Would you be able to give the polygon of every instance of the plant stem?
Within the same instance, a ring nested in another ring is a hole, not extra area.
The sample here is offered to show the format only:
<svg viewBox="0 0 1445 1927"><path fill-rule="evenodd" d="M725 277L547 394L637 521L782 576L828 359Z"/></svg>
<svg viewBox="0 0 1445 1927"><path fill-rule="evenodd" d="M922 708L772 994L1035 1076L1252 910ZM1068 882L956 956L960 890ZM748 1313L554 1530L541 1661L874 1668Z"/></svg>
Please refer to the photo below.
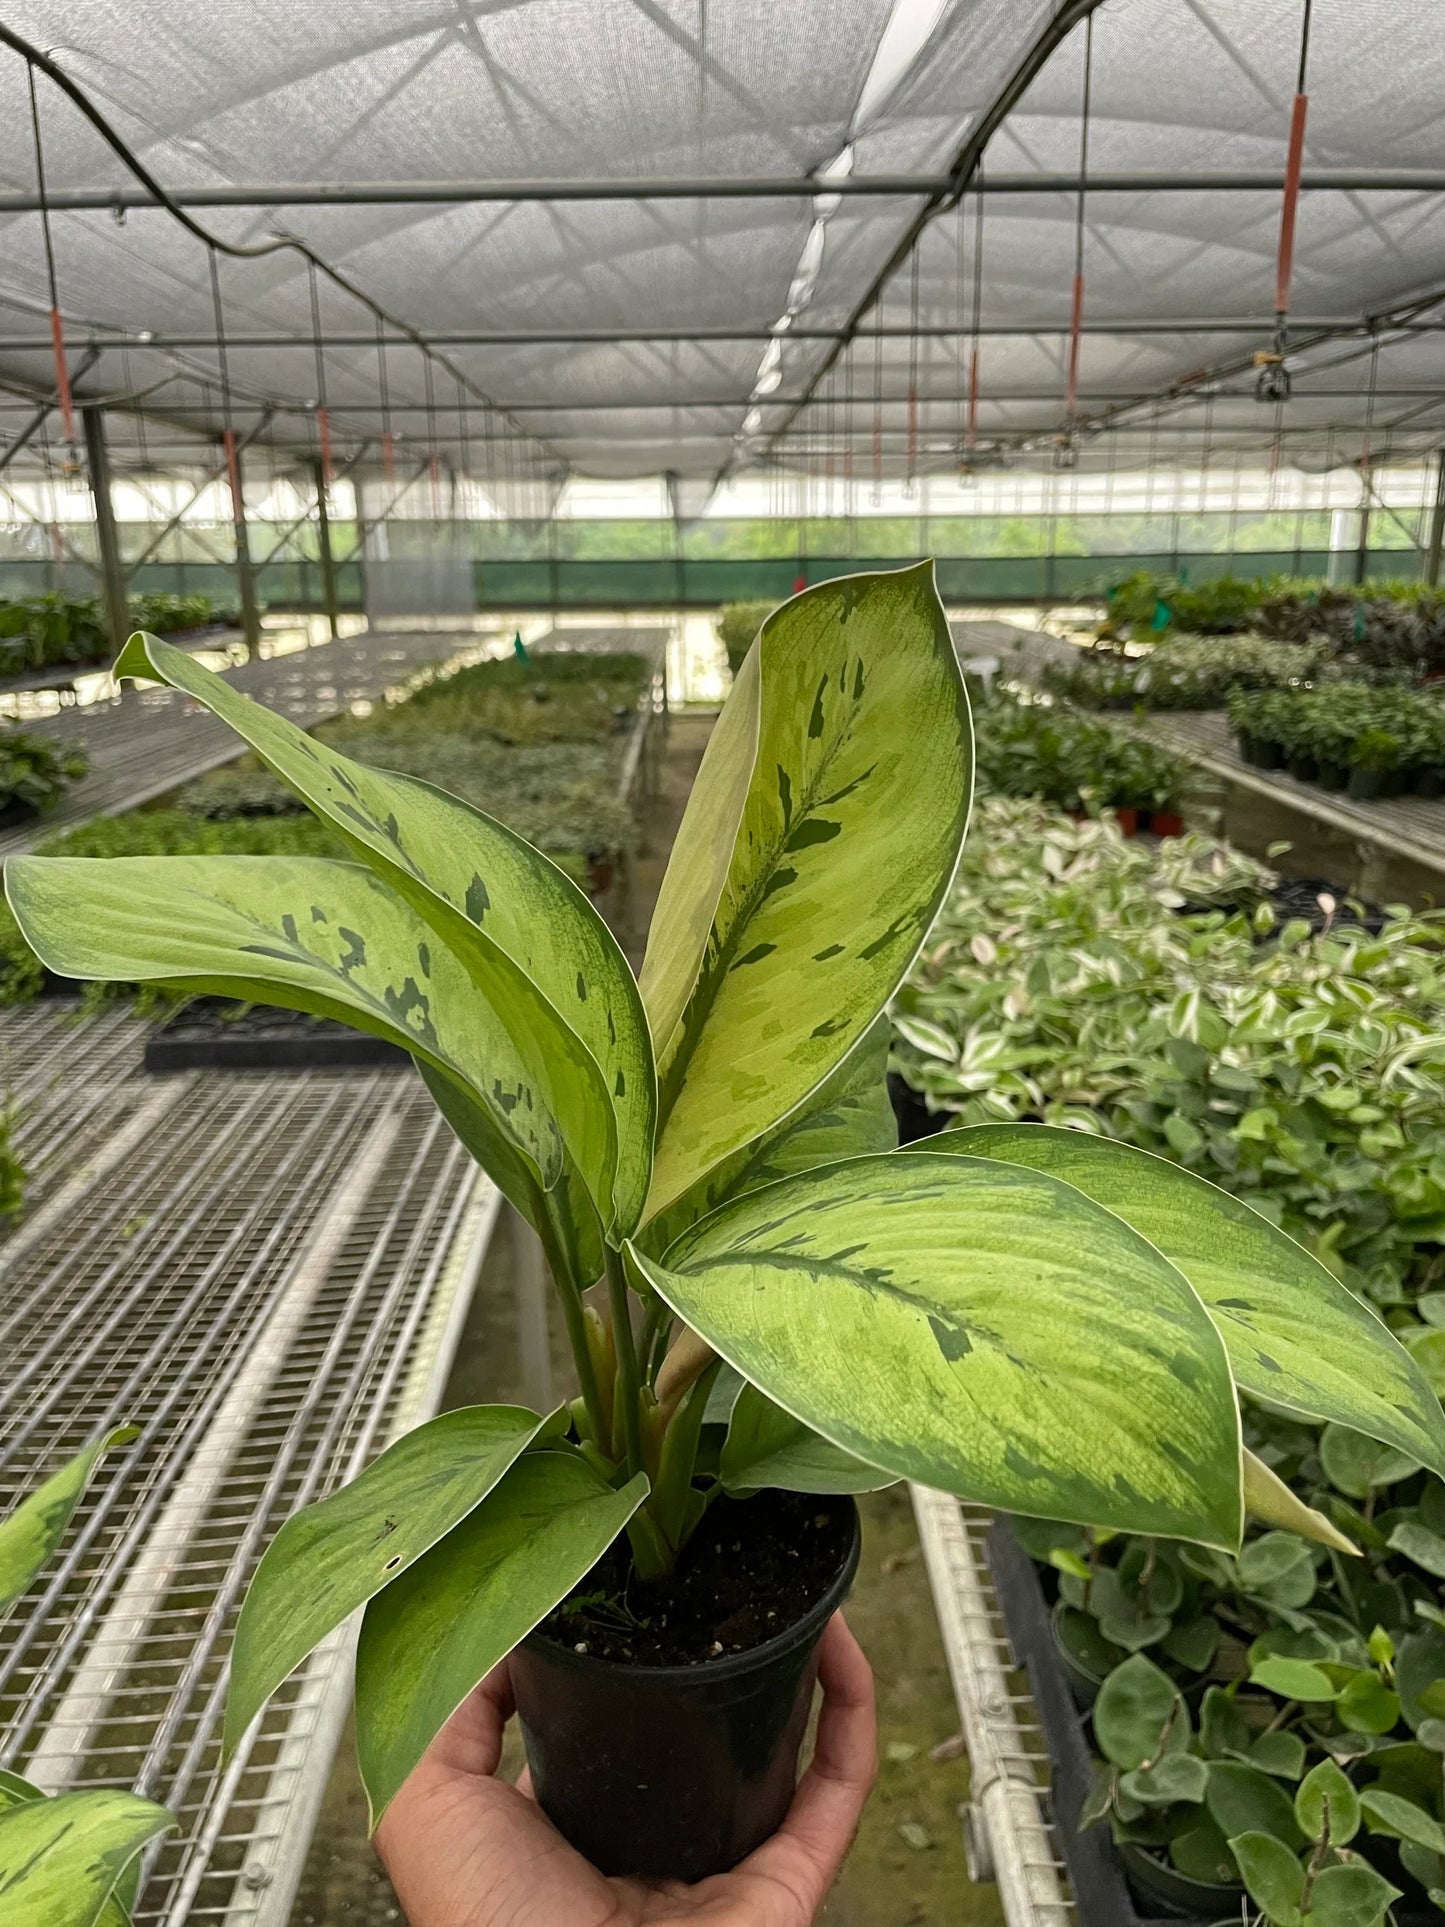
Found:
<svg viewBox="0 0 1445 1927"><path fill-rule="evenodd" d="M660 1362L659 1341L666 1323L672 1316L671 1308L654 1292L647 1302L640 1342L640 1355L643 1373L649 1385L655 1380L657 1366Z"/></svg>
<svg viewBox="0 0 1445 1927"><path fill-rule="evenodd" d="M562 1305L568 1338L573 1353L580 1388L595 1441L605 1451L610 1434L604 1427L603 1406L588 1344L580 1286L572 1274L550 1221L542 1211L537 1229Z"/></svg>
<svg viewBox="0 0 1445 1927"><path fill-rule="evenodd" d="M645 1469L640 1422L640 1398L642 1387L631 1317L630 1298L622 1254L610 1246L605 1246L605 1260L614 1343L618 1361L618 1395L622 1402L623 1434L626 1450L626 1463L629 1477Z"/></svg>

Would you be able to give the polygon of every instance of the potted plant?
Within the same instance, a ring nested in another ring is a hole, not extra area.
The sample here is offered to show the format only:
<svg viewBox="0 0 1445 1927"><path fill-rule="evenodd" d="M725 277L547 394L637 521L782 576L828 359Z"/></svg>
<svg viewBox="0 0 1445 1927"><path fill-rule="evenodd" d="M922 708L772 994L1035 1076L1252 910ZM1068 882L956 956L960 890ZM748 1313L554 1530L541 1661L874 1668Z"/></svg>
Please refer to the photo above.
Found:
<svg viewBox="0 0 1445 1927"><path fill-rule="evenodd" d="M1402 746L1399 736L1387 727L1368 726L1361 730L1352 743L1353 756L1348 779L1348 795L1357 800L1370 800L1385 795L1390 787L1392 777L1400 765Z"/></svg>
<svg viewBox="0 0 1445 1927"><path fill-rule="evenodd" d="M573 1348L579 1395L552 1415L487 1406L447 1413L394 1444L353 1484L288 1521L259 1567L236 1634L227 1727L231 1745L311 1647L360 1607L356 1738L375 1820L459 1702L508 1653L541 1805L605 1869L694 1878L732 1863L775 1826L789 1799L820 1629L857 1553L850 1492L906 1477L1009 1510L1238 1549L1246 1504L1237 1387L1357 1428L1445 1469L1445 1423L1419 1366L1326 1269L1248 1210L1199 1181L1184 1199L1142 1153L1101 1176L1079 1165L1073 1132L898 1151L885 1091L886 1008L949 890L970 806L969 711L944 614L928 565L818 584L770 615L743 664L709 744L660 893L639 982L589 901L522 839L428 784L349 761L154 638L132 638L117 673L167 681L213 710L349 844L359 863L284 858L15 859L6 886L24 934L57 973L243 996L338 1016L407 1047L447 1120L541 1236ZM701 1598L722 1562L736 1587L720 1621ZM1250 1491L1269 1517L1289 1498L1251 1470Z"/></svg>

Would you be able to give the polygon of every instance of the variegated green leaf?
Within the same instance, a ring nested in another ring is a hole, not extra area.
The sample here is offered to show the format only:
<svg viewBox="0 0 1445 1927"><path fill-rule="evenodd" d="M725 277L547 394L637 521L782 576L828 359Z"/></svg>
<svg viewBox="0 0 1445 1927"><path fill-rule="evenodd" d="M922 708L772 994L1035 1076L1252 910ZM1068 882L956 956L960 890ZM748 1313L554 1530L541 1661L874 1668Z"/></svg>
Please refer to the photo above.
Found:
<svg viewBox="0 0 1445 1927"><path fill-rule="evenodd" d="M1357 1555L1360 1550L1320 1512L1308 1506L1254 1453L1246 1449L1243 1454L1243 1482L1245 1509L1250 1518L1265 1525L1284 1529L1348 1555Z"/></svg>
<svg viewBox="0 0 1445 1927"><path fill-rule="evenodd" d="M126 1872L148 1842L177 1825L164 1809L126 1791L87 1791L19 1803L0 1811L0 1918L6 1927L99 1927Z"/></svg>
<svg viewBox="0 0 1445 1927"><path fill-rule="evenodd" d="M722 1448L719 1470L724 1489L739 1497L763 1489L779 1489L824 1494L871 1492L896 1483L896 1475L866 1464L805 1425L745 1381L732 1404L727 1435Z"/></svg>
<svg viewBox="0 0 1445 1927"><path fill-rule="evenodd" d="M418 1056L416 1067L442 1114L464 1147L493 1177L548 1245L549 1257L556 1255L555 1276L572 1280L583 1289L603 1272L604 1254L601 1222L572 1161L563 1150L560 1170L544 1192L520 1164L511 1182L499 1175L498 1132L492 1113L475 1092L463 1086Z"/></svg>
<svg viewBox="0 0 1445 1927"><path fill-rule="evenodd" d="M139 1437L139 1427L123 1425L96 1439L18 1504L0 1523L0 1609L22 1595L58 1546L70 1522L79 1499L101 1455Z"/></svg>
<svg viewBox="0 0 1445 1927"><path fill-rule="evenodd" d="M582 1578L626 1524L649 1490L644 1474L614 1492L581 1458L570 1453L544 1451L522 1457L481 1505L368 1605L356 1657L356 1713L358 1755L375 1825L438 1731L474 1687Z"/></svg>
<svg viewBox="0 0 1445 1927"><path fill-rule="evenodd" d="M400 1438L352 1483L291 1517L271 1542L251 1583L236 1630L226 1711L225 1746L233 1749L269 1696L326 1635L402 1574L483 1500L548 1423L526 1408L498 1405L461 1408L441 1415Z"/></svg>
<svg viewBox="0 0 1445 1927"><path fill-rule="evenodd" d="M1236 1548L1241 1530L1241 1446L1235 1392L1219 1333L1184 1277L1136 1232L1066 1183L1015 1166L905 1151L854 1159L746 1194L690 1229L660 1261L635 1259L664 1300L750 1381L817 1433L870 1464L1002 1509Z"/></svg>
<svg viewBox="0 0 1445 1927"><path fill-rule="evenodd" d="M661 1056L673 1038L701 969L715 915L727 880L758 753L761 688L758 650L750 650L709 739L693 787L693 795L706 799L706 807L688 805L674 842L653 917L639 983L657 1051Z"/></svg>
<svg viewBox="0 0 1445 1927"><path fill-rule="evenodd" d="M892 1030L888 1017L881 1016L825 1081L773 1129L716 1166L703 1180L647 1224L638 1241L642 1248L659 1255L692 1223L732 1197L787 1176L851 1156L893 1149L897 1144L897 1123L887 1091L886 1074Z"/></svg>
<svg viewBox="0 0 1445 1927"><path fill-rule="evenodd" d="M694 929L713 884L672 879L672 868L717 854L706 828L714 820L725 835L744 762L752 767L746 800L698 969L681 1017L663 1042L687 945L667 948L665 962L646 970L661 1049L660 1137L647 1215L656 1215L736 1151L767 1133L833 1070L881 1010L910 964L949 886L965 830L971 789L971 731L963 685L930 564L896 572L843 578L809 589L768 617L752 655L762 687L756 755L748 728L728 725L727 751L694 788L654 925L658 944L667 944L665 918L685 904ZM750 700L745 674L736 700Z"/></svg>
<svg viewBox="0 0 1445 1927"><path fill-rule="evenodd" d="M1311 1418L1345 1424L1445 1474L1445 1416L1421 1369L1377 1316L1295 1241L1243 1202L1166 1158L1085 1132L1051 1126L998 1124L941 1133L919 1147L933 1152L997 1158L1051 1173L1115 1212L1155 1245L1188 1277L1220 1327L1238 1386L1275 1405Z"/></svg>
<svg viewBox="0 0 1445 1927"><path fill-rule="evenodd" d="M474 1098L472 1149L518 1208L534 1215L538 1193L559 1182L567 1160L555 1122L536 1102L525 1065L451 949L377 877L361 866L308 857L179 857L94 859L16 857L5 865L6 892L26 939L49 966L64 976L155 983L276 1004L335 1018L401 1045Z"/></svg>
<svg viewBox="0 0 1445 1927"><path fill-rule="evenodd" d="M240 693L186 652L139 634L131 638L116 665L116 675L163 681L188 693L222 719L446 941L506 1030L525 1069L530 1100L551 1114L605 1221L629 1230L636 1222L647 1190L656 1106L655 1078L647 1022L635 981L613 936L587 899L555 865L505 826L432 785L350 760Z"/></svg>

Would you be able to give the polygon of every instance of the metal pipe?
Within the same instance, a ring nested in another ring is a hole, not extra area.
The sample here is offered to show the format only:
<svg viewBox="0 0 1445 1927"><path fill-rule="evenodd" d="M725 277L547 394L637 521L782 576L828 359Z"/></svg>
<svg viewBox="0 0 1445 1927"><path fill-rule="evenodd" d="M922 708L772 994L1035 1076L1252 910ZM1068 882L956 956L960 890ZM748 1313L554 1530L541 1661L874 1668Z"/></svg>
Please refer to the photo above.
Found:
<svg viewBox="0 0 1445 1927"><path fill-rule="evenodd" d="M327 490L328 485L324 462L318 458L312 465L316 498L319 551L325 610L332 640L339 638L339 606L336 574L332 547Z"/></svg>
<svg viewBox="0 0 1445 1927"><path fill-rule="evenodd" d="M89 485L94 505L97 539L107 620L113 646L117 652L123 647L129 630L129 620L125 573L121 561L111 493L111 478L106 442L104 409L88 404L81 409Z"/></svg>
<svg viewBox="0 0 1445 1927"><path fill-rule="evenodd" d="M182 208L274 208L319 206L454 205L615 201L929 197L960 192L953 174L890 173L832 177L823 175L562 177L557 179L395 180L272 183L168 187L168 202ZM1242 169L1213 171L1123 170L1090 177L1090 194L1181 192L1207 194L1279 191L1279 171ZM1301 191L1351 193L1378 191L1432 193L1445 191L1445 172L1437 168L1354 168L1305 169L1298 183ZM118 214L166 206L144 187L48 189L47 204L52 211L108 211ZM967 195L995 196L1070 195L1078 192L1078 175L1064 170L999 174L961 190ZM40 211L39 194L19 190L0 194L0 217Z"/></svg>
<svg viewBox="0 0 1445 1927"><path fill-rule="evenodd" d="M846 339L956 339L961 332L957 323L860 325L850 333L846 327L796 323L784 331L775 325L706 325L684 328L650 326L478 329L442 331L427 337L437 347L580 345L668 342L840 341ZM1240 317L1156 316L1084 319L1083 333L1107 336L1206 334L1262 335L1269 323L1257 315ZM95 351L123 348L156 351L217 348L216 337L209 333L114 335L92 328L82 336ZM982 338L1068 336L1069 317L984 323L979 331ZM229 349L314 352L313 338L274 334L226 334ZM1319 334L1364 335L1370 330L1362 316L1294 317L1294 326ZM327 349L376 348L377 333L324 332L320 344ZM51 353L49 337L0 337L0 354ZM1391 324L1392 333L1445 332L1445 320ZM383 347L414 346L405 335L383 335Z"/></svg>
<svg viewBox="0 0 1445 1927"><path fill-rule="evenodd" d="M1445 545L1445 447L1436 454L1436 482L1424 571L1424 579L1432 588L1439 585L1442 556Z"/></svg>

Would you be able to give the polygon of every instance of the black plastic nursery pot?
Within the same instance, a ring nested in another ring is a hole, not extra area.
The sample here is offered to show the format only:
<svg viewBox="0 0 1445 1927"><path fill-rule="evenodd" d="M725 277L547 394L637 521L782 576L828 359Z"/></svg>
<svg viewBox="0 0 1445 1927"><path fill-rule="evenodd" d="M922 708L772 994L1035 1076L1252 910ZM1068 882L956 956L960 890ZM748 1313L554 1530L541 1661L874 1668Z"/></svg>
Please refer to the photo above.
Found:
<svg viewBox="0 0 1445 1927"><path fill-rule="evenodd" d="M730 1869L777 1830L792 1800L818 1666L818 1646L828 1620L848 1595L862 1547L857 1508L852 1498L828 1498L816 1504L846 1509L846 1549L826 1590L793 1622L761 1644L689 1665L643 1665L576 1652L544 1628L533 1632L510 1657L510 1672L537 1799L564 1836L603 1873L696 1881Z"/></svg>

